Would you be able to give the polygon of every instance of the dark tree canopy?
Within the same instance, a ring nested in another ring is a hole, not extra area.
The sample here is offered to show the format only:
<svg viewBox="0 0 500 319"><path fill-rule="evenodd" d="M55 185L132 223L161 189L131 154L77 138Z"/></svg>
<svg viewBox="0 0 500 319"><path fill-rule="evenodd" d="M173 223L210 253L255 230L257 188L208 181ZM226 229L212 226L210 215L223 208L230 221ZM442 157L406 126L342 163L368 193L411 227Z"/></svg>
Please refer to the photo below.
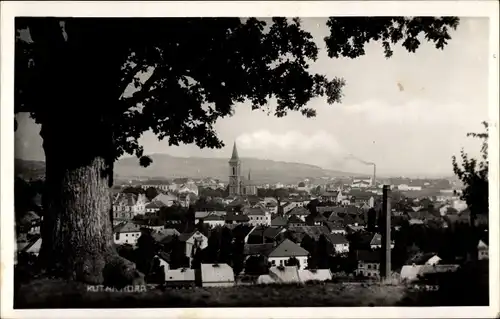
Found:
<svg viewBox="0 0 500 319"><path fill-rule="evenodd" d="M91 100L80 95L81 90L86 88L94 90L93 99L97 96L106 101L106 107L99 110L98 122L111 131L114 159L125 153L143 155L143 149L137 142L143 131L152 130L160 139L167 138L170 145L193 143L201 147L222 147L223 143L217 136L213 126L217 119L232 115L234 104L249 100L253 109L264 109L280 117L286 115L288 111L299 111L306 116L315 116L315 111L305 106L313 97L326 96L328 103L340 102L345 82L339 78L329 79L323 75L311 73L307 68L318 58L318 48L310 33L302 29L300 19L275 18L270 21L264 21L254 18L39 18L16 18L16 83L15 112L29 112L38 124L49 123L53 111L62 111L63 104L81 96L80 108L89 108ZM356 58L365 54L364 47L370 40L380 41L387 58L392 55L391 45L399 43L410 52L416 52L423 36L441 50L450 38L449 31L457 27L459 19L451 17L438 18L430 17L357 17L331 18L326 22L331 34L324 39L330 57ZM272 97L276 99L276 108L272 110L267 107ZM53 103L55 92L62 104ZM124 95L125 89L130 86L135 88ZM148 165L150 160L142 159L141 164Z"/></svg>

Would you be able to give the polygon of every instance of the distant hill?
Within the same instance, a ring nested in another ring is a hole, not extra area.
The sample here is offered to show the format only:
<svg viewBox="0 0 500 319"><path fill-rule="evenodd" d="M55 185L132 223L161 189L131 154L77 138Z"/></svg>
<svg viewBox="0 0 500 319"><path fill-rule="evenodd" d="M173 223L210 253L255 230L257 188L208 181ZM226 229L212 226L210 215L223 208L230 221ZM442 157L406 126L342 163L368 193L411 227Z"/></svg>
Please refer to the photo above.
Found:
<svg viewBox="0 0 500 319"><path fill-rule="evenodd" d="M163 177L167 178L184 177L199 178L210 177L219 179L223 181L227 181L229 172L228 159L222 158L212 158L190 157L185 158L172 156L165 154L155 154L151 156L153 163L147 168L140 167L137 158L132 157L123 159L115 164L115 173L121 177ZM251 158L242 158L242 175L246 177L251 170L251 179L258 183L274 183L278 182L287 183L296 183L306 178L315 179L323 177L356 176L360 174L349 173L324 169L317 166L299 163L292 163Z"/></svg>
<svg viewBox="0 0 500 319"><path fill-rule="evenodd" d="M229 172L228 160L223 158L177 157L165 154L152 154L153 163L149 167L145 168L140 166L137 158L133 157L124 158L115 163L114 171L117 178L156 178L160 177L169 178L185 177L196 178L210 177L219 179L223 181L227 181ZM251 158L242 158L242 173L246 178L250 169L251 172L251 180L260 183L274 183L278 182L287 183L297 183L305 178L314 179L319 179L323 177L360 176L363 174L350 173L325 169L317 166L299 163L292 163ZM29 176L43 176L45 173L45 167L44 162L32 161L27 161L16 159L16 175Z"/></svg>

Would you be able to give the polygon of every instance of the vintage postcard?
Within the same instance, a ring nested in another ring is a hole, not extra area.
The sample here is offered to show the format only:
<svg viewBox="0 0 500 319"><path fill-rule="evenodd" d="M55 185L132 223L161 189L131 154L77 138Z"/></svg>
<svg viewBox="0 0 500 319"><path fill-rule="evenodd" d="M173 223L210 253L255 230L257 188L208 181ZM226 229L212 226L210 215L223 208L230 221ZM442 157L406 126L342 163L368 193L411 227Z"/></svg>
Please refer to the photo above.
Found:
<svg viewBox="0 0 500 319"><path fill-rule="evenodd" d="M498 228L498 1L452 2L326 2L14 2L2 2L2 217L2 318L137 317L207 318L460 317L498 318L499 305Z"/></svg>

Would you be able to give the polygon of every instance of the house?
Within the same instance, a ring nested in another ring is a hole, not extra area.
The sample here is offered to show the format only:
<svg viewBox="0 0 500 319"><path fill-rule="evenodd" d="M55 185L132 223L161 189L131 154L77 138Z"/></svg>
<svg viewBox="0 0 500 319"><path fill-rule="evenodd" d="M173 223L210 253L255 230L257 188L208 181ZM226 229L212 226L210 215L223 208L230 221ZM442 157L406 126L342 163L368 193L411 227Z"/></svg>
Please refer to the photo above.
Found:
<svg viewBox="0 0 500 319"><path fill-rule="evenodd" d="M360 225L347 225L346 228L348 233L350 234L363 231L365 230L365 227Z"/></svg>
<svg viewBox="0 0 500 319"><path fill-rule="evenodd" d="M305 221L294 215L292 215L288 220L288 226L291 227L295 227L304 226L306 225Z"/></svg>
<svg viewBox="0 0 500 319"><path fill-rule="evenodd" d="M146 205L145 210L146 208L146 213L158 213L163 206L167 206L160 201L154 201L147 204Z"/></svg>
<svg viewBox="0 0 500 319"><path fill-rule="evenodd" d="M205 219L207 216L212 215L212 212L204 211L196 211L195 214L195 224L198 224L200 221L201 220Z"/></svg>
<svg viewBox="0 0 500 319"><path fill-rule="evenodd" d="M278 201L274 198L270 197L266 197L261 201L260 202L271 214L275 214L278 213Z"/></svg>
<svg viewBox="0 0 500 319"><path fill-rule="evenodd" d="M260 225L265 225L270 226L271 224L271 213L267 211L262 207L258 206L256 206L249 208L245 208L243 211L244 214L248 216L250 224L255 226Z"/></svg>
<svg viewBox="0 0 500 319"><path fill-rule="evenodd" d="M326 221L325 224L325 225L329 230L331 234L337 234L346 235L347 233L344 227L336 223L330 221Z"/></svg>
<svg viewBox="0 0 500 319"><path fill-rule="evenodd" d="M482 240L480 240L477 247L478 253L478 260L488 260L489 258L489 254L488 245Z"/></svg>
<svg viewBox="0 0 500 319"><path fill-rule="evenodd" d="M158 189L164 191L168 191L170 183L167 181L165 181L160 184L144 184L140 186L142 189L146 190L149 188L153 188Z"/></svg>
<svg viewBox="0 0 500 319"><path fill-rule="evenodd" d="M315 241L318 241L322 234L323 235L327 236L325 235L331 234L326 226L298 226L296 227L290 227L289 226L288 231L293 238L296 238L296 242L300 243L304 237L308 236Z"/></svg>
<svg viewBox="0 0 500 319"><path fill-rule="evenodd" d="M381 249L382 247L382 235L378 233L375 233L370 242L370 247L372 250ZM391 249L395 248L394 247L394 241L391 241Z"/></svg>
<svg viewBox="0 0 500 319"><path fill-rule="evenodd" d="M380 277L380 261L381 257L379 252L364 250L356 250L356 258L358 262L357 268L355 271L355 275L360 276L376 278Z"/></svg>
<svg viewBox="0 0 500 319"><path fill-rule="evenodd" d="M127 222L116 226L113 231L114 243L118 245L127 244L135 245L138 239L142 233L140 225L135 224L131 222Z"/></svg>
<svg viewBox="0 0 500 319"><path fill-rule="evenodd" d="M173 194L169 193L165 194L161 193L162 194L158 194L154 199L153 197L152 202L159 202L168 207L173 206L178 200L177 196Z"/></svg>
<svg viewBox="0 0 500 319"><path fill-rule="evenodd" d="M201 287L231 287L235 285L235 278L233 270L229 265L224 263L225 264L201 264L200 273L201 271Z"/></svg>
<svg viewBox="0 0 500 319"><path fill-rule="evenodd" d="M307 225L312 226L323 226L328 220L321 214L320 214L313 215L308 215L305 219Z"/></svg>
<svg viewBox="0 0 500 319"><path fill-rule="evenodd" d="M294 209L298 207L304 208L302 206L298 206L298 202L286 202L281 205L282 212L283 214L287 214Z"/></svg>
<svg viewBox="0 0 500 319"><path fill-rule="evenodd" d="M206 248L208 245L208 239L205 235L198 231L193 231L195 232L181 234L178 238L180 242L185 244L185 250L186 256L191 258L193 255L194 249L198 249L202 250Z"/></svg>
<svg viewBox="0 0 500 319"><path fill-rule="evenodd" d="M128 221L132 220L134 216L139 215L144 215L146 211L146 204L147 200L145 195L143 194L119 193L115 198L113 202L113 219L116 224L124 221Z"/></svg>
<svg viewBox="0 0 500 319"><path fill-rule="evenodd" d="M166 286L171 287L193 287L196 285L195 276L195 269L179 268L181 269L172 269L165 271L165 282Z"/></svg>
<svg viewBox="0 0 500 319"><path fill-rule="evenodd" d="M426 275L438 273L457 272L459 265L419 265L412 264L414 265L404 265L401 270L400 279L403 282L412 282L417 281L421 279Z"/></svg>
<svg viewBox="0 0 500 319"><path fill-rule="evenodd" d="M324 191L326 192L322 192L319 196L319 199L324 202L334 202L334 203L338 202L339 192L337 191Z"/></svg>
<svg viewBox="0 0 500 319"><path fill-rule="evenodd" d="M290 240L289 239L285 239L272 250L267 256L268 262L270 262L272 266L280 265L285 266L287 261L292 257L296 257L300 264L300 269L307 269L307 259L309 255L309 252Z"/></svg>
<svg viewBox="0 0 500 319"><path fill-rule="evenodd" d="M332 278L332 274L330 270L331 269L319 269L315 270L298 270L299 281L304 283L310 281L322 281L331 280Z"/></svg>
<svg viewBox="0 0 500 319"><path fill-rule="evenodd" d="M223 217L218 215L212 214L200 220L205 224L208 224L210 228L211 227L223 226L225 223L225 221Z"/></svg>
<svg viewBox="0 0 500 319"><path fill-rule="evenodd" d="M370 208L375 206L375 195L371 192L369 192L361 190L351 190L348 195L349 195L351 204L353 204L359 207L364 206L362 205L367 204Z"/></svg>
<svg viewBox="0 0 500 319"><path fill-rule="evenodd" d="M341 215L345 213L345 208L343 207L336 207L328 217L328 221L338 224L343 224L344 220L343 217L339 216L340 213Z"/></svg>
<svg viewBox="0 0 500 319"><path fill-rule="evenodd" d="M225 224L248 224L250 220L248 216L238 212L228 212L226 216L225 217Z"/></svg>
<svg viewBox="0 0 500 319"><path fill-rule="evenodd" d="M329 234L327 235L326 236L327 240L333 245L333 248L336 254L341 254L349 252L349 243L345 236L340 234Z"/></svg>
<svg viewBox="0 0 500 319"><path fill-rule="evenodd" d="M275 218L271 220L271 226L278 227L282 227L287 226L288 222L285 218L280 216L276 216Z"/></svg>
<svg viewBox="0 0 500 319"><path fill-rule="evenodd" d="M367 188L371 186L372 184L372 179L370 178L363 178L361 179L354 179L350 186L353 188Z"/></svg>
<svg viewBox="0 0 500 319"><path fill-rule="evenodd" d="M285 214L291 217L294 216L295 216L304 221L305 221L305 218L311 213L305 207L299 206L290 210L286 213Z"/></svg>
<svg viewBox="0 0 500 319"><path fill-rule="evenodd" d="M189 183L189 182L179 186L178 190L177 188L177 193L180 194L185 194L192 193L196 195L197 197L199 194L199 190L197 185L193 183Z"/></svg>

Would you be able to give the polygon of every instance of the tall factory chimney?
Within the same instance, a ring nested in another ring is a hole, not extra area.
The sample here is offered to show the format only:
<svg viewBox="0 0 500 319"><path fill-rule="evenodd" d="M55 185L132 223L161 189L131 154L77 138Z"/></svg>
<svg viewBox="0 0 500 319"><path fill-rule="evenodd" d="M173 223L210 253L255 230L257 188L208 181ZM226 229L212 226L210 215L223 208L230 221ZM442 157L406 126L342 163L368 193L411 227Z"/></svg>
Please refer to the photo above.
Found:
<svg viewBox="0 0 500 319"><path fill-rule="evenodd" d="M390 185L383 185L383 202L381 216L383 218L382 229L382 247L381 251L382 255L381 264L381 279L387 279L391 277L391 215L390 192Z"/></svg>
<svg viewBox="0 0 500 319"><path fill-rule="evenodd" d="M373 163L373 173L372 186L375 187L376 185L376 164Z"/></svg>

